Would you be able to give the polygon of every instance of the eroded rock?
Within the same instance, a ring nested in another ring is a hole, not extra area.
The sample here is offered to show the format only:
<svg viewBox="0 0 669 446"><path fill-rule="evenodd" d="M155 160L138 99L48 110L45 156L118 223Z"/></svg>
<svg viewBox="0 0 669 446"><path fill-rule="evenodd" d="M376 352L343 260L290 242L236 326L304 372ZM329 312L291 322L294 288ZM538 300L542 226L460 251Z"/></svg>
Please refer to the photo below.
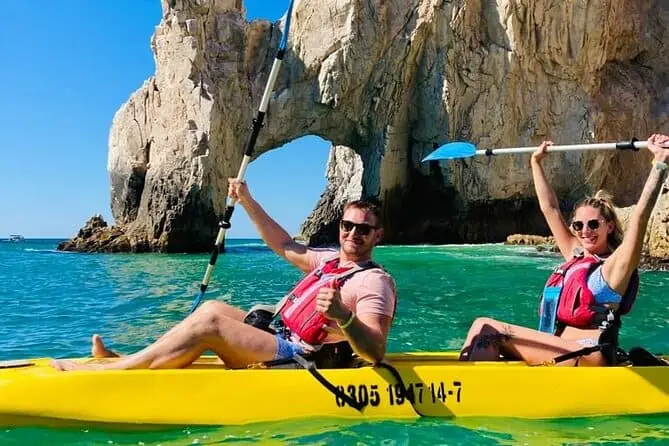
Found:
<svg viewBox="0 0 669 446"><path fill-rule="evenodd" d="M550 138L559 143L606 141L643 137L657 130L669 131L669 3L656 1L620 0L555 2L547 0L455 1L433 0L301 0L295 7L288 51L270 102L270 109L256 147L256 156L306 134L318 135L334 143L327 169L330 183L309 219L302 227L300 237L315 243L332 241L332 227L344 197L377 197L385 204L384 222L387 243L503 242L512 233L546 233L546 228L536 206L527 156L502 156L423 164L419 161L436 147L450 140L470 140L485 148L533 145ZM151 42L157 70L115 115L111 132L108 165L111 181L112 212L119 231L153 251L209 251L225 204L226 178L237 174L250 122L257 109L281 34L282 23L246 22L240 0L162 1L163 16ZM597 152L552 154L545 164L548 176L567 208L586 193L603 188L614 194L620 207L635 203L648 171L648 154ZM669 248L665 216L653 220L651 253ZM342 149L355 154L340 157Z"/></svg>
<svg viewBox="0 0 669 446"><path fill-rule="evenodd" d="M70 240L59 243L57 249L64 251L91 252L105 252L109 253L126 252L148 252L155 249L147 240L130 238L118 227L108 227L108 225L101 215L98 214L89 219L84 226L78 232L77 236Z"/></svg>

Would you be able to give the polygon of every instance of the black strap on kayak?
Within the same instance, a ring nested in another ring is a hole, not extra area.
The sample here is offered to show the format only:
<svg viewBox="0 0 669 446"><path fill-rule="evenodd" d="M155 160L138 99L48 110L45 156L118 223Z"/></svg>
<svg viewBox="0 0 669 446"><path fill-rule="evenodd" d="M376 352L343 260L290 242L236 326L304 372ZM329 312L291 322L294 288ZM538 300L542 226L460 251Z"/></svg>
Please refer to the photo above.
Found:
<svg viewBox="0 0 669 446"><path fill-rule="evenodd" d="M282 364L293 361L305 369L321 384L336 397L340 399L351 407L359 411L363 410L365 405L345 393L343 389L339 388L327 380L318 370L314 362L308 360L301 355L297 354L288 360L280 360ZM400 387L404 398L411 404L413 409L420 417L426 416L416 408L414 396L410 394L400 374L394 366L383 362L380 362L372 365L389 371Z"/></svg>
<svg viewBox="0 0 669 446"><path fill-rule="evenodd" d="M294 361L309 372L312 376L328 390L338 398L339 398L351 407L361 412L364 407L365 406L345 393L342 389L338 388L327 380L316 368L314 362L308 360L297 353L293 358Z"/></svg>
<svg viewBox="0 0 669 446"><path fill-rule="evenodd" d="M634 347L627 352L618 346L619 332L621 325L620 317L616 316L616 318L608 324L601 334L597 345L585 348L558 356L548 363L548 365L554 365L561 362L591 354L600 351L610 366L627 363L633 366L669 366L669 362L664 359L653 354L641 347Z"/></svg>
<svg viewBox="0 0 669 446"><path fill-rule="evenodd" d="M388 370L396 381L400 385L404 399L409 402L414 410L419 416L423 417L427 416L417 409L415 402L415 396L411 395L400 374L395 367L387 363L379 362L374 366Z"/></svg>
<svg viewBox="0 0 669 446"><path fill-rule="evenodd" d="M661 357L653 354L641 347L635 347L626 352L618 347L616 347L616 354L617 358L616 362L610 364L614 365L627 362L634 366L640 367L657 366L669 366L669 362ZM615 346L602 344L565 354L557 357L552 360L551 364L556 364L571 359L583 356L599 351L603 352Z"/></svg>
<svg viewBox="0 0 669 446"><path fill-rule="evenodd" d="M623 350L619 348L619 332L621 325L620 317L608 321L606 326L600 335L597 345L584 348L558 356L547 362L541 365L555 365L568 360L578 358L597 352L601 352L609 365L615 365L626 360L627 355Z"/></svg>
<svg viewBox="0 0 669 446"><path fill-rule="evenodd" d="M295 355L295 356L288 358L274 360L263 362L261 366L269 368L291 364L295 364L300 367L305 369L321 384L336 397L355 409L360 411L365 407L353 398L345 393L344 391L328 381L318 370L314 361L310 361L303 356L298 354Z"/></svg>
<svg viewBox="0 0 669 446"><path fill-rule="evenodd" d="M343 389L336 386L327 380L318 370L315 361L308 360L305 356L298 354L290 358L281 359L264 362L262 366L269 367L275 367L293 363L305 369L321 384L337 398L356 410L361 411L365 408L365 404L346 394ZM416 408L415 401L415 397L409 391L397 369L389 363L379 362L369 365L387 370L397 382L405 400L409 402L416 413L420 416L425 416L421 411Z"/></svg>
<svg viewBox="0 0 669 446"><path fill-rule="evenodd" d="M594 346L588 347L561 355L554 358L547 365L553 365L572 359L578 358L597 352L602 351L611 347L611 344L599 344Z"/></svg>

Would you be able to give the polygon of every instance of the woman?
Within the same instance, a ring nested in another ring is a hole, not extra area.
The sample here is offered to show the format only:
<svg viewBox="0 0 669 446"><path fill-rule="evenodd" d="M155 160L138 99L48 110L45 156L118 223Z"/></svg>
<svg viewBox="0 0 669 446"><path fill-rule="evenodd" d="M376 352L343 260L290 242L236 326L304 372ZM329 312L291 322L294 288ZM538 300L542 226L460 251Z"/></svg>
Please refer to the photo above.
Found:
<svg viewBox="0 0 669 446"><path fill-rule="evenodd" d="M503 357L520 359L529 364L541 364L563 354L580 350L585 347L597 345L603 328L629 311L635 297L638 278L636 271L640 261L643 242L649 218L666 176L669 153L669 136L654 134L648 140L648 149L654 156L650 173L638 202L631 215L626 235L623 240L621 228L610 201L598 193L595 197L588 197L576 205L571 224L567 225L561 214L556 196L547 181L541 165L552 142L544 141L531 158L533 178L540 207L560 251L566 262L551 275L544 291L540 311L541 331L514 325L488 318L477 318L470 329L461 352L460 360L496 361ZM599 351L571 360L562 362L561 365L607 365L609 361Z"/></svg>

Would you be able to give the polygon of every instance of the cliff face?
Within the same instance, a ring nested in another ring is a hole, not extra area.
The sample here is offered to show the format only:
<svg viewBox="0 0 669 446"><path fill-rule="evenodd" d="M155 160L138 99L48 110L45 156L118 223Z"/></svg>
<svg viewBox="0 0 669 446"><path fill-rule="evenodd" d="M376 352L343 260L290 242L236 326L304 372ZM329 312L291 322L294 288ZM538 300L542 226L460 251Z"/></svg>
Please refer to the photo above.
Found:
<svg viewBox="0 0 669 446"><path fill-rule="evenodd" d="M669 3L660 1L617 0L556 2L552 0L369 0L302 0L295 5L287 55L270 103L270 110L256 146L256 155L307 134L316 134L334 143L327 167L329 183L320 202L300 231L313 243L332 240L339 208L348 198L379 197L383 202L388 243L501 241L510 233L540 233L546 230L535 203L527 156L505 156L423 164L419 161L436 147L450 140L470 140L482 147L532 146L549 137L557 143L596 142L645 137L658 130L669 131ZM111 178L112 213L127 245L136 250L191 251L209 250L225 205L226 177L237 175L248 128L258 106L283 28L264 21L246 22L240 0L163 0L163 17L151 43L158 69L116 114L111 131L108 167ZM614 194L618 206L629 206L636 200L648 172L648 154L584 152L552 155L545 166L566 208L586 193L603 187ZM657 216L652 232L663 240L651 246L669 246L665 217Z"/></svg>

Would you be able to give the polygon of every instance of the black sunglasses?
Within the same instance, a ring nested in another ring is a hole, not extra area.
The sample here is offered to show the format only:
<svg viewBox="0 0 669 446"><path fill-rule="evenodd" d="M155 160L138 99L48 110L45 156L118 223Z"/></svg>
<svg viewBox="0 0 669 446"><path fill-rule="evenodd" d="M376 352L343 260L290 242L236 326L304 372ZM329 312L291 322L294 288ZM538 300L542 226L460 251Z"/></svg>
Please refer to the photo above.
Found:
<svg viewBox="0 0 669 446"><path fill-rule="evenodd" d="M356 223L346 220L341 220L340 227L345 232L351 232L355 227L356 233L364 236L368 235L373 230L378 227L370 225L366 223Z"/></svg>
<svg viewBox="0 0 669 446"><path fill-rule="evenodd" d="M599 219L591 219L586 222L587 226L590 230L596 230L600 227L600 223ZM584 226L584 221L575 220L571 222L571 226L574 230L579 232L583 230Z"/></svg>

